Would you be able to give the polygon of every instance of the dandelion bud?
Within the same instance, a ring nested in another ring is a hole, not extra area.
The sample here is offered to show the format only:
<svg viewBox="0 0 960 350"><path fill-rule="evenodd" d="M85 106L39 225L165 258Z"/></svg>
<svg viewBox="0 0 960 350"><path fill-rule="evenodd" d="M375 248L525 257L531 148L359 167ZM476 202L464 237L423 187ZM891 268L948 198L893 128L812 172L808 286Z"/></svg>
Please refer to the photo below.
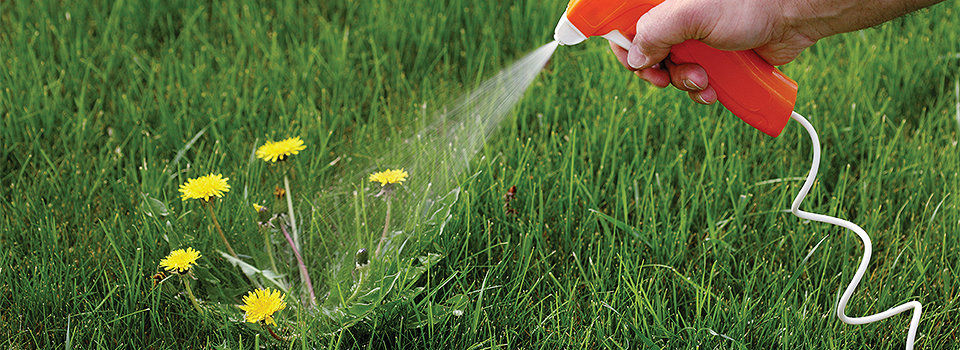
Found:
<svg viewBox="0 0 960 350"><path fill-rule="evenodd" d="M262 224L269 222L271 215L270 209L265 206L259 206L257 209L258 218L258 222Z"/></svg>
<svg viewBox="0 0 960 350"><path fill-rule="evenodd" d="M369 262L369 256L368 251L364 248L360 248L362 249L359 249L355 256L355 263L357 268L360 268L366 266Z"/></svg>

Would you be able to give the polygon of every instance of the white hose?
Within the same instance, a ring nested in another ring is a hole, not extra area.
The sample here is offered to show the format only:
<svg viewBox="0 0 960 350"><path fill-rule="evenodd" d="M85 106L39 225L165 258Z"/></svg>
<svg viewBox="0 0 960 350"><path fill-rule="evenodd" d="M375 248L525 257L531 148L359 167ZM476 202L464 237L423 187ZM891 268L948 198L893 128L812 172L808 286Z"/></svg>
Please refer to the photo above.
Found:
<svg viewBox="0 0 960 350"><path fill-rule="evenodd" d="M854 231L863 242L864 248L863 258L853 278L840 298L837 308L837 315L843 323L859 325L876 322L913 309L913 314L910 324L905 346L907 350L913 349L922 310L922 305L917 301L910 301L877 314L860 317L850 317L845 314L845 309L850 298L861 281L868 267L872 251L871 241L865 230L852 222L829 216L801 211L799 207L811 188L817 175L820 161L820 143L814 127L800 114L793 112L791 118L800 123L807 131L812 141L813 157L811 168L801 189L792 204L791 210L798 218L837 225Z"/></svg>

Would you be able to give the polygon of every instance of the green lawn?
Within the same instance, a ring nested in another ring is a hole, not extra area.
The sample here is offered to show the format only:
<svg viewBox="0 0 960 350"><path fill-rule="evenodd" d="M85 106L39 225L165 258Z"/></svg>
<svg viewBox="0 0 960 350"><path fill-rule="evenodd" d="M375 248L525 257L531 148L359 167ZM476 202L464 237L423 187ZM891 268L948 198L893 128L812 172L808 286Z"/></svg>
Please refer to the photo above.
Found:
<svg viewBox="0 0 960 350"><path fill-rule="evenodd" d="M552 349L561 348L902 349L909 315L864 326L845 325L834 316L837 299L856 269L863 247L853 233L834 226L802 221L786 212L809 166L809 139L794 122L775 140L754 130L718 106L697 106L678 91L653 89L619 67L602 39L559 49L519 105L465 167L436 157L432 144L410 141L447 103L550 39L563 1L209 1L0 1L0 348L58 348L311 348ZM797 109L818 128L825 151L821 175L804 208L852 220L865 228L875 242L874 260L847 313L859 316L915 299L924 303L918 349L957 349L960 302L960 162L957 83L960 78L960 13L956 0L947 2L880 27L824 40L782 69L801 85ZM199 203L181 201L177 187L186 180L213 172L228 176L232 188L214 207L226 234L244 262L265 270L270 264L252 202L287 211L273 193L284 169L253 158L257 145L289 136L302 136L308 148L287 162L300 238L320 307L306 308L297 267L281 233L270 233L281 279L289 284L288 307L277 314L281 343L256 324L242 322L239 299L257 284L272 286L262 275L245 276L218 252L224 248ZM388 167L410 169L410 179L392 200L394 236L384 253L361 272L352 271L356 250L374 250L382 230L385 204L366 175ZM189 280L205 312L194 309L175 275L156 287L151 277L169 251L190 246L204 254ZM504 196L512 185L519 189L507 209Z"/></svg>

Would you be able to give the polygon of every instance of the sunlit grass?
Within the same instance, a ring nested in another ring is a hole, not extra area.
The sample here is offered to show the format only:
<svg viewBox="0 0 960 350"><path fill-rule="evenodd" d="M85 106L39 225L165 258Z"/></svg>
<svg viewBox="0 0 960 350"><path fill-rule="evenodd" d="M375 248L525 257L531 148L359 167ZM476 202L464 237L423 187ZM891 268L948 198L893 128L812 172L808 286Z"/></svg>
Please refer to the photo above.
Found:
<svg viewBox="0 0 960 350"><path fill-rule="evenodd" d="M368 347L377 348L851 348L896 349L902 347L907 316L865 326L847 326L834 317L837 296L856 268L861 251L859 240L840 228L801 221L786 212L809 163L809 147L801 129L791 124L777 140L766 137L717 107L696 106L678 92L653 90L622 70L601 40L559 49L510 118L480 149L468 168L428 194L397 190L391 228L411 235L385 246L392 254L376 259L386 206L367 177L376 170L408 167L390 161L390 151L430 125L442 107L548 39L564 4L559 1L380 1L375 4L337 0L315 3L150 1L99 3L0 1L0 337L2 348L168 348L243 348L276 343L282 348ZM802 85L797 109L817 126L825 150L820 178L805 204L810 210L851 219L871 233L876 249L871 267L848 312L856 316L915 299L924 302L918 349L956 349L960 214L955 84L960 75L960 23L954 1L878 28L826 39L783 70ZM275 214L288 212L286 198L276 197L288 173L301 246L323 314L305 307L297 263L281 233L263 233L254 202ZM180 200L179 185L212 172L230 179L230 191L212 207L227 239L243 261L262 271L248 277L223 254L224 241L211 230L206 206ZM243 323L242 299L258 283L274 289L286 284L287 308L275 315L280 344L257 324ZM189 246L202 252L189 283L205 311L197 312L176 275L155 286L158 263L172 251ZM258 146L295 135L308 144L280 172L256 157ZM382 295L366 293L377 285L394 286ZM366 248L369 263L358 267L358 250ZM504 196L513 185L517 187L507 209ZM272 242L275 270L264 242ZM351 289L362 280L368 289Z"/></svg>

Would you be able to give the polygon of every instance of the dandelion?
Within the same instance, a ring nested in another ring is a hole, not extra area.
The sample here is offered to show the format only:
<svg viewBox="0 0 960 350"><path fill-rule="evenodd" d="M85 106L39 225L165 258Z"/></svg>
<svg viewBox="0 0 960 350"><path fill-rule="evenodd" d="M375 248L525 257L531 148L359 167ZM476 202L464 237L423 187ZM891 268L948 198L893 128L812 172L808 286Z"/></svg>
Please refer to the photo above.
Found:
<svg viewBox="0 0 960 350"><path fill-rule="evenodd" d="M374 182L379 182L381 185L381 191L376 196L383 196L387 204L384 227L382 235L375 252L375 256L379 256L384 240L385 242L388 233L392 207L390 199L395 185L400 184L408 178L409 174L402 168L398 170L387 170L374 173L369 176L369 181Z"/></svg>
<svg viewBox="0 0 960 350"><path fill-rule="evenodd" d="M271 325L276 325L273 315L277 312L286 308L286 303L282 300L286 297L278 290L273 290L269 288L261 289L249 292L243 299L244 305L239 306L245 313L244 317L247 322L256 323L261 322Z"/></svg>
<svg viewBox="0 0 960 350"><path fill-rule="evenodd" d="M382 186L386 186L392 184L399 184L406 180L409 175L404 169L394 170L388 170L390 169L372 174L369 177L369 181L374 182L379 182Z"/></svg>
<svg viewBox="0 0 960 350"><path fill-rule="evenodd" d="M255 211L256 212L258 213L267 208L257 203L253 203L252 205Z"/></svg>
<svg viewBox="0 0 960 350"><path fill-rule="evenodd" d="M198 178L190 179L185 183L180 186L181 197L184 202L190 199L200 199L206 201L211 201L214 197L221 198L225 192L229 192L230 187L227 182L228 178L223 178L221 174L210 174Z"/></svg>
<svg viewBox="0 0 960 350"><path fill-rule="evenodd" d="M270 162L285 161L290 155L295 155L306 148L303 141L300 137L293 137L280 141L269 141L265 144L259 147L256 151L256 157L265 161Z"/></svg>
<svg viewBox="0 0 960 350"><path fill-rule="evenodd" d="M184 273L189 271L201 256L200 252L190 247L183 249L173 250L169 255L160 261L159 266L168 271L177 273L180 277L189 298L194 307L201 313L204 313L193 293L187 278Z"/></svg>
<svg viewBox="0 0 960 350"><path fill-rule="evenodd" d="M226 179L220 174L212 174L196 178L190 179L185 183L180 186L181 197L183 201L191 199L200 199L202 204L208 208L208 212L216 230L219 235L224 242L229 253L234 257L238 257L226 238L213 210L213 197L222 198L224 193L229 192L230 187Z"/></svg>
<svg viewBox="0 0 960 350"><path fill-rule="evenodd" d="M170 272L181 273L187 272L196 262L202 255L195 249L189 247L185 249L180 249L172 251L169 255L160 261L160 266Z"/></svg>
<svg viewBox="0 0 960 350"><path fill-rule="evenodd" d="M306 148L306 146L300 137L291 137L280 141L268 141L257 149L255 153L258 158L271 163L282 162L288 159L290 156L295 155ZM284 183L285 187L282 190L278 185L274 192L278 200L286 196L289 209L290 220L295 242L299 242L297 228L290 195L290 189L288 175L284 172Z"/></svg>
<svg viewBox="0 0 960 350"><path fill-rule="evenodd" d="M275 339L282 340L279 336L277 336L269 326L276 325L273 315L277 312L286 308L286 304L284 301L285 296L279 290L263 289L261 288L250 292L242 299L244 303L238 307L245 312L244 316L245 322L258 323L264 326Z"/></svg>
<svg viewBox="0 0 960 350"><path fill-rule="evenodd" d="M299 251L299 233L292 201L293 196L290 189L289 176L285 171L283 175L284 188L276 187L274 193L278 200L282 200L285 196L288 209L289 224L292 232L292 237L286 231L283 224L280 225L297 259L301 274L301 278L305 283L305 287L309 289L309 293L311 298L310 304L315 306L316 302L311 281L307 273L305 265ZM300 137L291 137L280 141L269 141L257 149L255 153L258 158L270 163L283 162L287 160L290 156L295 155L306 148L306 146Z"/></svg>

